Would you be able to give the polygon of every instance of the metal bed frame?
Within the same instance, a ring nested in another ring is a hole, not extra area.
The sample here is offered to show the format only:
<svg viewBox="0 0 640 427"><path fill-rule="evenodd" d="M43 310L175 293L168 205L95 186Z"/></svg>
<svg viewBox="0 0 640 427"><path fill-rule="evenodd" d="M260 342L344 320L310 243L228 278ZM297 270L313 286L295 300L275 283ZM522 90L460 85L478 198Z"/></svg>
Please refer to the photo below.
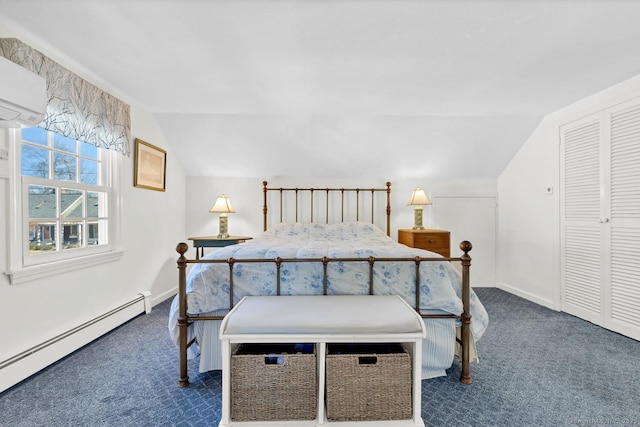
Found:
<svg viewBox="0 0 640 427"><path fill-rule="evenodd" d="M470 325L471 321L470 308L470 288L469 273L471 262L469 252L472 248L472 244L466 240L459 244L463 253L461 257L437 258L414 257L410 258L380 258L376 257L358 258L290 258L260 259L187 259L185 255L190 247L184 241L177 245L176 250L180 255L177 261L179 273L179 315L178 319L179 335L179 355L180 375L178 387L187 387L189 383L187 364L187 349L195 342L195 338L189 341L188 336L188 327L193 321L222 320L224 315L199 316L187 315L186 278L186 269L189 264L204 263L214 263L227 264L229 269L229 309L234 307L233 286L233 270L236 263L273 263L276 267L276 294L280 295L281 267L283 263L300 262L322 263L323 267L323 294L327 294L327 265L333 262L360 262L369 264L369 294L373 294L373 276L375 263L389 261L414 263L416 275L416 295L414 308L424 318L457 319L461 321L460 337L456 338L461 350L460 356L462 368L460 381L468 385L472 382L470 371ZM450 314L424 314L420 312L420 263L425 262L443 261L460 262L462 267L462 293L463 311L460 315ZM387 182L385 188L269 188L268 183L263 181L263 228L266 232L268 225L268 192L279 192L280 210L280 221L283 222L283 202L286 194L293 191L295 199L295 219L298 223L299 211L299 193L307 192L311 195L310 200L311 222L313 222L314 202L313 194L326 193L325 223L329 223L329 195L335 192L341 193L341 222L344 222L345 210L345 193L355 193L356 203L356 221L360 220L360 194L371 194L371 222L374 223L374 204L375 195L380 192L386 193L386 233L390 236L390 191L391 183Z"/></svg>

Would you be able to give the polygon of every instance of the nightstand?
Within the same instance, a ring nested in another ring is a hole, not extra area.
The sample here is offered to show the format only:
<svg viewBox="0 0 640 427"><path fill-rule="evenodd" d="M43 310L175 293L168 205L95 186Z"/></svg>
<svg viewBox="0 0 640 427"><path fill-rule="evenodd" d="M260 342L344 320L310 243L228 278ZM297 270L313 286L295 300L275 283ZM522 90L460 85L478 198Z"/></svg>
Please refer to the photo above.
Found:
<svg viewBox="0 0 640 427"><path fill-rule="evenodd" d="M204 247L223 247L239 243L242 243L248 240L252 239L252 237L242 236L230 236L226 238L219 238L216 236L202 236L200 237L189 237L188 239L193 241L193 244L196 250L196 260L200 260L200 256L204 256Z"/></svg>
<svg viewBox="0 0 640 427"><path fill-rule="evenodd" d="M398 242L411 247L423 249L440 254L445 257L450 257L450 232L448 231L435 229L398 229Z"/></svg>

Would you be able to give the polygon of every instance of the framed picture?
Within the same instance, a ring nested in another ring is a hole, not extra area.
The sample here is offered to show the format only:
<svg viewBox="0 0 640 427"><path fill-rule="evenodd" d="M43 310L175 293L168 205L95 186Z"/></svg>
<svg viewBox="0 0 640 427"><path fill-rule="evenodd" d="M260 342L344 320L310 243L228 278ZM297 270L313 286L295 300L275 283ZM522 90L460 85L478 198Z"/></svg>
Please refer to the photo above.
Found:
<svg viewBox="0 0 640 427"><path fill-rule="evenodd" d="M158 191L165 191L166 157L166 151L152 145L146 142L136 138L135 143L134 168L134 187L138 187Z"/></svg>

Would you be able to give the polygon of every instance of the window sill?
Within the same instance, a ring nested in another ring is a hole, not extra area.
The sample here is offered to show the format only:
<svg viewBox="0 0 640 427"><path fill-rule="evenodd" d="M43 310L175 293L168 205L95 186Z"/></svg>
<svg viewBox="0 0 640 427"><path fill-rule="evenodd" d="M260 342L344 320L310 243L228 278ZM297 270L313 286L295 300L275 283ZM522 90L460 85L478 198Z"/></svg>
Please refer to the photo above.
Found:
<svg viewBox="0 0 640 427"><path fill-rule="evenodd" d="M91 255L60 261L26 267L6 272L9 278L11 284L18 284L45 278L53 275L65 273L71 271L77 270L120 260L124 254L124 250L118 250L92 255Z"/></svg>

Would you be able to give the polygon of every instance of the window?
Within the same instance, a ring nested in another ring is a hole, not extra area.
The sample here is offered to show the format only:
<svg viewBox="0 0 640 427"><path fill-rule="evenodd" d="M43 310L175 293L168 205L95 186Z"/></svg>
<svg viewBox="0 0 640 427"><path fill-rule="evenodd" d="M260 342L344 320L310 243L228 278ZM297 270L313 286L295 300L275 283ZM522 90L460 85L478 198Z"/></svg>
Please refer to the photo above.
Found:
<svg viewBox="0 0 640 427"><path fill-rule="evenodd" d="M17 204L21 209L15 209L15 220L16 230L22 230L16 237L16 246L21 246L20 257L13 257L13 269L65 260L72 260L91 255L113 251L117 235L112 231L117 221L117 211L113 209L118 191L112 165L117 155L113 151L100 149L92 145L39 128L23 128L14 132L14 139L17 156L14 188Z"/></svg>

